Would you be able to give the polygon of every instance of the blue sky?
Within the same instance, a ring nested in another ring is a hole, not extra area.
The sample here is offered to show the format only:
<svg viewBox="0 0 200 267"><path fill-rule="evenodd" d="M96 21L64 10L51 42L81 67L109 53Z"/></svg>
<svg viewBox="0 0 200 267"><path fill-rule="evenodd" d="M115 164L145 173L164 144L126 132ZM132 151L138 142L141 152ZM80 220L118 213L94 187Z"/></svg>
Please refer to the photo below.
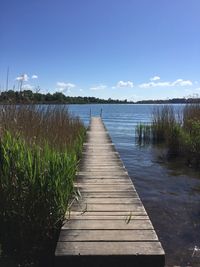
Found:
<svg viewBox="0 0 200 267"><path fill-rule="evenodd" d="M17 87L21 79L24 87L33 89L39 85L42 92L51 92L60 91L68 95L94 96L104 98L115 98L132 100L151 99L163 99L177 97L185 97L200 94L200 0L194 0L69 0L0 0L0 84L1 90L5 89L7 68L9 65L9 88Z"/></svg>

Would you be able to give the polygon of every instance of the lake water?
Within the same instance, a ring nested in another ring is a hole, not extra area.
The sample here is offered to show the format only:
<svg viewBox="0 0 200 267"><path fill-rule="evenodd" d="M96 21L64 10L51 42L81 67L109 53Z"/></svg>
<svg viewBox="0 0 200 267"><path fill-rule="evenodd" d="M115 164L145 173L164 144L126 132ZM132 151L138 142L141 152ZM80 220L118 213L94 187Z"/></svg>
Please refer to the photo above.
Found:
<svg viewBox="0 0 200 267"><path fill-rule="evenodd" d="M159 160L160 151L154 147L141 147L136 144L135 139L135 126L140 122L148 123L151 119L151 115L154 105L100 105L70 105L69 110L74 114L79 116L87 126L91 110L92 116L99 116L102 108L102 114L103 120L118 151L122 159L150 217L166 253L166 266L200 266L200 174L176 162L165 163ZM182 105L173 105L176 110L182 109Z"/></svg>

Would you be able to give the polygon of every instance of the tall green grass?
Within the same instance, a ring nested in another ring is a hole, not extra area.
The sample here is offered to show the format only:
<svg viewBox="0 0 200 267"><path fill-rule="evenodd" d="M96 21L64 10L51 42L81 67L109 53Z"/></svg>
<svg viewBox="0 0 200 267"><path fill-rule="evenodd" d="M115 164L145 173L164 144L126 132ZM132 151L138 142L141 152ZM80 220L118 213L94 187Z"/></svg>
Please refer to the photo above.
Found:
<svg viewBox="0 0 200 267"><path fill-rule="evenodd" d="M179 124L176 118L176 116L172 107L173 106L168 106L155 107L153 110L152 115L152 119L150 124L138 124L136 128L136 136L138 140L139 143L148 143L150 142L155 143L159 143L166 142L170 137L172 133L173 128L177 126Z"/></svg>
<svg viewBox="0 0 200 267"><path fill-rule="evenodd" d="M56 240L66 212L70 198L73 193L73 183L85 133L85 128L78 118L72 117L68 112L65 107L50 107L43 109L38 106L1 106L0 121L1 130L0 143L0 241L2 252L4 257L14 258L17 262L25 266L31 263L38 264L41 259L41 255L53 253Z"/></svg>
<svg viewBox="0 0 200 267"><path fill-rule="evenodd" d="M172 129L177 123L174 111L172 107L173 106L163 106L160 108L154 108L152 116L152 127L151 125L152 133L152 138L155 143L166 141L169 137Z"/></svg>
<svg viewBox="0 0 200 267"><path fill-rule="evenodd" d="M171 106L164 106L156 108L153 112L152 116L152 120L150 125L138 124L136 128L136 137L139 144L148 144L146 143L158 144L163 143L168 149L167 156L170 158L180 156L185 158L188 165L200 167L200 104L187 104L183 109L182 114L176 114Z"/></svg>

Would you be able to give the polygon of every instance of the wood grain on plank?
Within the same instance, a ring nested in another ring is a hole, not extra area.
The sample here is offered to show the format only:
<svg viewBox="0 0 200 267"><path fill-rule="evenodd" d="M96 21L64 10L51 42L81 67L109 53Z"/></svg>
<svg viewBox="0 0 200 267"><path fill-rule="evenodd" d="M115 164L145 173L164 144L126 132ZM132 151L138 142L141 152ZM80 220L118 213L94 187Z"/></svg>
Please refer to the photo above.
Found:
<svg viewBox="0 0 200 267"><path fill-rule="evenodd" d="M79 220L73 219L63 225L62 229L84 229L82 230L89 229L96 229L103 230L107 229L114 230L123 230L121 229L128 230L132 229L137 230L135 229L142 230L152 230L153 228L152 224L151 224L150 220L137 220L131 219L129 223L128 224L125 218L124 222L122 219L121 221L117 220L100 220L102 219L96 220Z"/></svg>
<svg viewBox="0 0 200 267"><path fill-rule="evenodd" d="M146 230L140 231L142 230L107 230L103 229L105 230L64 230L62 235L60 237L59 241L111 241L156 241L158 240L157 235L156 235L154 230Z"/></svg>
<svg viewBox="0 0 200 267"><path fill-rule="evenodd" d="M72 205L66 214L66 219L60 233L55 255L62 260L56 260L56 266L77 266L78 261L82 267L80 260L80 256L84 256L84 266L110 266L107 260L113 258L115 267L124 265L113 257L131 257L130 265L127 262L126 266L140 266L138 255L144 260L142 266L148 266L149 258L151 256L151 266L164 267L164 252L155 232L153 226L119 155L101 119L92 117L89 129L87 132L87 139L83 146L82 158L80 162L75 181L74 188L77 193L77 199L72 202ZM98 265L99 257L110 256L105 258L100 258L102 262ZM98 262L94 262L96 258Z"/></svg>
<svg viewBox="0 0 200 267"><path fill-rule="evenodd" d="M163 250L160 243L158 242L103 242L89 242L85 241L87 242L58 242L57 248L56 255L60 255L64 254L69 255L163 255ZM134 264L132 261L132 266L134 266Z"/></svg>

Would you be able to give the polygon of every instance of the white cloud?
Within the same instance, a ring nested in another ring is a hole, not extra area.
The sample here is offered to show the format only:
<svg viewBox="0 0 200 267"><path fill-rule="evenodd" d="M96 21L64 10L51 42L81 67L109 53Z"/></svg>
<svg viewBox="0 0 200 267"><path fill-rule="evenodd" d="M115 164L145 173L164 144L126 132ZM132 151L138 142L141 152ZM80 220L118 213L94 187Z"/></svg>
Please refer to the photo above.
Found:
<svg viewBox="0 0 200 267"><path fill-rule="evenodd" d="M116 86L118 88L133 88L134 87L133 82L129 81L119 81Z"/></svg>
<svg viewBox="0 0 200 267"><path fill-rule="evenodd" d="M159 76L155 76L151 78L150 77L150 81L155 81L160 80L160 77Z"/></svg>
<svg viewBox="0 0 200 267"><path fill-rule="evenodd" d="M172 85L170 86L192 86L193 85L192 81L188 80L178 79L170 84Z"/></svg>
<svg viewBox="0 0 200 267"><path fill-rule="evenodd" d="M16 78L16 80L21 81L28 81L29 79L28 75L27 74L23 74L19 76Z"/></svg>
<svg viewBox="0 0 200 267"><path fill-rule="evenodd" d="M76 87L76 85L71 83L59 82L57 82L57 87L59 88L57 88L60 92L71 91L69 90L73 88Z"/></svg>
<svg viewBox="0 0 200 267"><path fill-rule="evenodd" d="M147 83L143 83L139 85L140 88L144 88L157 87L161 87L170 86L170 82L149 82Z"/></svg>
<svg viewBox="0 0 200 267"><path fill-rule="evenodd" d="M102 90L108 87L105 85L99 85L97 86L91 87L90 90L95 91Z"/></svg>
<svg viewBox="0 0 200 267"><path fill-rule="evenodd" d="M32 77L30 78L34 79L38 79L38 76L36 75L32 75Z"/></svg>
<svg viewBox="0 0 200 267"><path fill-rule="evenodd" d="M172 82L167 81L163 82L153 82L143 83L139 85L140 88L144 88L159 87L171 87L180 86L182 87L187 86L191 86L193 85L192 81L188 80L178 79Z"/></svg>

